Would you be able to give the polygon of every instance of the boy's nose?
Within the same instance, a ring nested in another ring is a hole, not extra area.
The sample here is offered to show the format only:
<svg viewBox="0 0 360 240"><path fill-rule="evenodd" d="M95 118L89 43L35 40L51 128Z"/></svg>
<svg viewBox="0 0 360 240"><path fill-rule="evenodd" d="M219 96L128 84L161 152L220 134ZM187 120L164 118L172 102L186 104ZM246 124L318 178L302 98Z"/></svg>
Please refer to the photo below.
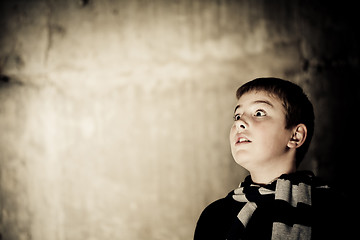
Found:
<svg viewBox="0 0 360 240"><path fill-rule="evenodd" d="M246 128L247 127L245 122L241 120L238 120L236 123L236 130L239 132L245 130Z"/></svg>

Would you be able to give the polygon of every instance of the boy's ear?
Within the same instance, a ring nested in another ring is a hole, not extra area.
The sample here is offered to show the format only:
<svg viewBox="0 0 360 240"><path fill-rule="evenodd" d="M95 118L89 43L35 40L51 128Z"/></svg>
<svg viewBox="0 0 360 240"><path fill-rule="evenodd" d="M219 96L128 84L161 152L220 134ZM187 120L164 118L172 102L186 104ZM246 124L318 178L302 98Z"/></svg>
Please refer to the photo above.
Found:
<svg viewBox="0 0 360 240"><path fill-rule="evenodd" d="M305 141L307 136L307 129L305 125L303 124L298 124L297 126L293 128L292 134L290 139L287 145L290 148L297 148L301 146Z"/></svg>

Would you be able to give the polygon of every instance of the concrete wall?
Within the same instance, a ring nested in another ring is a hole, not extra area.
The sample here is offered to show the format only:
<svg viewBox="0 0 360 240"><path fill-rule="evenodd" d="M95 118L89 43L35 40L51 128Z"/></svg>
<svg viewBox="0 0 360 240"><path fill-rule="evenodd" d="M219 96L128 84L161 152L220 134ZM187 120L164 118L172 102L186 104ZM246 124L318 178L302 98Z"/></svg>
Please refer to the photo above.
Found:
<svg viewBox="0 0 360 240"><path fill-rule="evenodd" d="M353 179L352 173L356 143L354 139L358 97L358 38L356 34L354 7L344 3L340 6L327 1L216 1L118 0L10 1L2 0L0 7L0 232L3 240L19 239L54 240L75 239L191 239L198 216L204 207L212 201L225 195L246 176L246 172L232 161L228 140L228 134L232 119L236 88L245 82L259 76L273 76L286 78L301 85L308 93L315 106L317 127L312 146L301 168L309 169L330 182L340 185Z"/></svg>

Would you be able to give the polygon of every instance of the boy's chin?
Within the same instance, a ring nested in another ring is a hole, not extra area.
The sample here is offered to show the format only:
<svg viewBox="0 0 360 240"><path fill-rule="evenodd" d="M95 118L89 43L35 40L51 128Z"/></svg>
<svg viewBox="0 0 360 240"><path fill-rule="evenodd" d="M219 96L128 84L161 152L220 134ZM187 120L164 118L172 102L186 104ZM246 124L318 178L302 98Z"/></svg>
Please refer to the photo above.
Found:
<svg viewBox="0 0 360 240"><path fill-rule="evenodd" d="M249 170L248 168L250 163L252 162L248 159L242 158L239 159L235 158L234 157L234 161L239 165L247 170Z"/></svg>
<svg viewBox="0 0 360 240"><path fill-rule="evenodd" d="M253 156L247 151L243 150L239 150L237 151L232 153L233 158L236 163L241 166L244 167L243 165L246 165L248 163L254 162Z"/></svg>

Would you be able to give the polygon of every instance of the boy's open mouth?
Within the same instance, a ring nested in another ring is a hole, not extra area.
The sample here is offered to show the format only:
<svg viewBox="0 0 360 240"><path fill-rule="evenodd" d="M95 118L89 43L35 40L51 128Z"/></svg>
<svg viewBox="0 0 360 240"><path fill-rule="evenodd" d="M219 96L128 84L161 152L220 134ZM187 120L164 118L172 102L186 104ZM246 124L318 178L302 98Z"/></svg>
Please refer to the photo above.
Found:
<svg viewBox="0 0 360 240"><path fill-rule="evenodd" d="M250 143L251 143L251 141L245 137L244 136L240 136L239 138L238 136L236 143L235 144Z"/></svg>

